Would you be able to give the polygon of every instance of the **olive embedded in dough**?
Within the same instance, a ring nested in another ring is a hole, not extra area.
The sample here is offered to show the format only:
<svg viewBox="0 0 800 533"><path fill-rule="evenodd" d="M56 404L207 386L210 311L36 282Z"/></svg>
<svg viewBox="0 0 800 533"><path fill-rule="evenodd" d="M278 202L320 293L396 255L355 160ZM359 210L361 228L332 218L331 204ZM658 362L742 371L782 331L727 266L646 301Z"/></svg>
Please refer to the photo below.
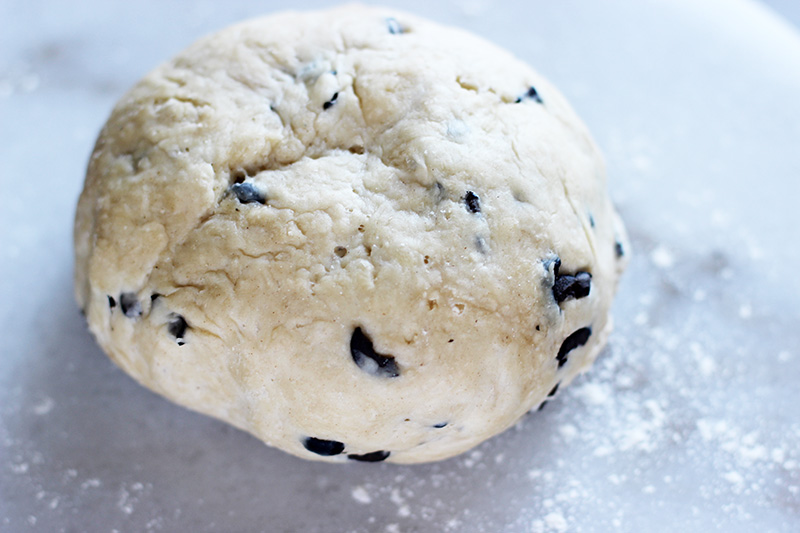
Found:
<svg viewBox="0 0 800 533"><path fill-rule="evenodd" d="M589 338L592 331L590 327L583 327L570 334L563 342L557 354L558 367L561 368L567 361L569 352L578 347L585 345Z"/></svg>
<svg viewBox="0 0 800 533"><path fill-rule="evenodd" d="M554 266L554 276L555 274L554 284L552 289L555 300L559 304L571 298L578 299L586 297L590 294L592 277L590 273L584 271L580 271L573 275L567 274L560 274L561 260L557 259Z"/></svg>
<svg viewBox="0 0 800 533"><path fill-rule="evenodd" d="M533 85L532 87L531 85L524 95L517 98L515 103L520 103L525 99L529 99L535 101L533 102L542 103L544 102Z"/></svg>
<svg viewBox="0 0 800 533"><path fill-rule="evenodd" d="M390 34L400 34L404 33L404 29L402 27L396 19L392 17L388 17L386 20L387 27Z"/></svg>
<svg viewBox="0 0 800 533"><path fill-rule="evenodd" d="M353 360L360 369L369 374L377 377L388 378L398 377L400 374L398 366L393 356L377 353L374 348L372 342L368 336L364 333L360 327L356 327L353 332L351 337L350 346L351 353Z"/></svg>
<svg viewBox="0 0 800 533"><path fill-rule="evenodd" d="M341 454L344 450L344 444L337 441L320 439L313 437L306 437L303 442L304 447L309 451L321 456L333 456Z"/></svg>
<svg viewBox="0 0 800 533"><path fill-rule="evenodd" d="M136 318L142 315L142 308L136 294L127 292L120 295L120 305L124 315L130 318Z"/></svg>
<svg viewBox="0 0 800 533"><path fill-rule="evenodd" d="M347 457L352 460L364 462L380 462L386 460L389 456L391 452L387 451L377 451L364 454L349 454Z"/></svg>
<svg viewBox="0 0 800 533"><path fill-rule="evenodd" d="M323 110L327 110L333 106L336 102L338 98L339 94L337 91L336 93L334 93L330 100L327 101L323 103Z"/></svg>
<svg viewBox="0 0 800 533"><path fill-rule="evenodd" d="M242 183L236 183L230 186L231 193L235 195L238 201L244 204L251 203L256 203L265 204L266 200L266 195L262 192L253 184L249 182L244 182Z"/></svg>
<svg viewBox="0 0 800 533"><path fill-rule="evenodd" d="M479 196L472 191L467 191L464 197L464 201L467 208L469 212L474 213L480 213L481 209L480 200Z"/></svg>
<svg viewBox="0 0 800 533"><path fill-rule="evenodd" d="M544 401L542 401L537 410L539 411L543 410L545 406L549 401L549 399L554 397L556 394L558 390L560 383L561 382L557 383L549 393Z"/></svg>
<svg viewBox="0 0 800 533"><path fill-rule="evenodd" d="M174 337L179 345L184 345L184 336L189 326L183 316L173 313L171 316L167 326L169 334Z"/></svg>

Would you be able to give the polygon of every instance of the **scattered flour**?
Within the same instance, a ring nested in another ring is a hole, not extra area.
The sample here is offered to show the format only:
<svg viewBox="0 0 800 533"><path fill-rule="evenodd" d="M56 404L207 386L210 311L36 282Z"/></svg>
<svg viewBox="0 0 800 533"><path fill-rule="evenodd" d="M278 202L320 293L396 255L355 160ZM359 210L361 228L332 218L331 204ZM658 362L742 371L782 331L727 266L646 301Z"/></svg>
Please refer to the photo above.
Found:
<svg viewBox="0 0 800 533"><path fill-rule="evenodd" d="M38 403L33 407L34 414L41 416L49 413L53 408L55 404L54 400L49 397L45 397Z"/></svg>
<svg viewBox="0 0 800 533"><path fill-rule="evenodd" d="M753 311L752 307L749 303L745 303L740 305L739 310L739 317L744 320L750 319L753 315Z"/></svg>
<svg viewBox="0 0 800 533"><path fill-rule="evenodd" d="M585 402L592 406L598 406L608 404L613 401L611 386L607 383L587 382L574 391L575 394Z"/></svg>
<svg viewBox="0 0 800 533"><path fill-rule="evenodd" d="M675 258L673 254L669 249L662 245L658 245L650 254L650 259L654 266L660 269L671 269L675 264Z"/></svg>
<svg viewBox="0 0 800 533"><path fill-rule="evenodd" d="M567 521L561 513L557 512L552 512L545 516L544 521L549 530L556 532L563 532L567 530Z"/></svg>
<svg viewBox="0 0 800 533"><path fill-rule="evenodd" d="M95 488L100 487L102 483L101 482L100 480L95 478L91 478L81 483L81 488L82 490L86 490L90 488Z"/></svg>
<svg viewBox="0 0 800 533"><path fill-rule="evenodd" d="M800 518L800 427L788 413L776 432L776 421L746 407L758 404L758 395L769 393L750 386L752 366L741 364L744 357L759 353L765 370L781 375L791 374L798 357L790 338L768 349L704 330L706 307L718 299L719 287L673 287L670 298L683 298L690 305L681 307L680 328L665 320L663 294L647 289L630 300L632 321L621 325L589 374L560 390L549 410L523 418L513 430L448 463L432 464L425 469L376 466L376 477L352 484L350 506L380 503L382 511L371 518L367 530L400 533L423 530L432 525L436 531L504 531L542 533L580 531L588 511L604 518L595 531L635 531L634 518L644 512L658 513L673 494L691 492L695 505L686 507L683 518L702 517L713 507L728 524L754 525L760 509L784 513L787 518ZM81 500L105 498L109 510L121 521L149 531L171 530L170 516L145 516L151 486L143 482L118 483L60 463L48 484L34 483L44 468L54 469L54 459L1 432L4 471L9 479L27 480L35 514L21 516L15 524L0 522L7 530L35 525L41 529L54 517L65 518L81 509ZM738 322L729 335L755 327L767 309L746 297L737 297L722 311ZM50 396L35 396L17 408L41 425L52 420L35 418L52 413L59 404ZM648 259L660 269L676 269L660 278L679 278L683 265L666 246L655 248ZM514 518L496 511L495 496L506 498L519 512ZM740 403L730 404L730 392L725 386L742 392ZM632 511L619 496L624 494L642 508Z"/></svg>
<svg viewBox="0 0 800 533"><path fill-rule="evenodd" d="M368 491L362 486L357 486L352 490L351 494L353 499L362 504L368 504L372 502L372 499Z"/></svg>
<svg viewBox="0 0 800 533"><path fill-rule="evenodd" d="M19 475L26 474L29 469L29 463L25 462L20 462L18 463L12 463L10 467L12 472Z"/></svg>
<svg viewBox="0 0 800 533"><path fill-rule="evenodd" d="M568 522L561 513L557 511L549 512L543 519L534 520L531 527L531 533L562 533L568 530Z"/></svg>

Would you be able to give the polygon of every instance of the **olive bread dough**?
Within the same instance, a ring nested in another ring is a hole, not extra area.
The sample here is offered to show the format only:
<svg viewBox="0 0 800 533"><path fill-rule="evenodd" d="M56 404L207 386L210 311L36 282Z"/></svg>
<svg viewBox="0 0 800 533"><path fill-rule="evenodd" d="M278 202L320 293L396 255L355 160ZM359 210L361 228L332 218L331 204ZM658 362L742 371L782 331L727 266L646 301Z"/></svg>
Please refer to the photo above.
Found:
<svg viewBox="0 0 800 533"><path fill-rule="evenodd" d="M145 77L120 100L102 131L91 158L75 224L76 294L95 339L119 366L145 386L188 408L219 418L299 457L332 461L424 462L451 457L506 429L590 365L606 341L611 325L608 309L627 258L626 234L607 196L603 161L587 130L554 87L520 60L478 37L407 14L357 5L325 11L281 14L242 23L202 39Z"/></svg>

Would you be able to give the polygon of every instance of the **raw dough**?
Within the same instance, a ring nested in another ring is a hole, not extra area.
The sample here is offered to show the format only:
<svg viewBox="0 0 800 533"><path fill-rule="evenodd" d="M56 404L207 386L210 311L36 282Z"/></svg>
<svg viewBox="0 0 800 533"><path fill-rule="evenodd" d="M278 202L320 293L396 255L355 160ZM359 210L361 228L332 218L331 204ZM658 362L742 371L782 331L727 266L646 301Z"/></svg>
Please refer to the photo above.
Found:
<svg viewBox="0 0 800 533"><path fill-rule="evenodd" d="M75 228L77 298L100 345L118 365L144 385L182 405L229 422L276 447L306 459L418 462L451 457L504 430L591 364L610 331L609 307L626 258L625 232L607 197L603 162L586 129L553 85L508 53L468 33L385 9L350 6L322 12L281 14L236 25L201 40L147 76L121 99L97 140L78 207Z"/></svg>

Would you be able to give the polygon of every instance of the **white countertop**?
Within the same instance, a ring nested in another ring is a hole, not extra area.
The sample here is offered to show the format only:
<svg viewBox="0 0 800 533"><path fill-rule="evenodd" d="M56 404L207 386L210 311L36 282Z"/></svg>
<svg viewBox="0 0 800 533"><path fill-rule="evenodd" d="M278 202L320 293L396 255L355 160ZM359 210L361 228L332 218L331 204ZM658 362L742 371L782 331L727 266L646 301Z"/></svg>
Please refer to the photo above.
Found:
<svg viewBox="0 0 800 533"><path fill-rule="evenodd" d="M137 385L106 358L91 338L72 296L71 218L93 141L116 99L143 74L205 33L244 18L277 10L290 2L71 2L10 0L0 4L0 350L0 531L66 531L467 532L658 531L797 532L800 528L800 236L794 215L800 198L800 34L790 21L800 21L800 3L782 0L766 2L786 12L785 20L754 0L573 0L518 3L483 0L385 2L480 34L515 52L556 83L588 124L607 157L612 195L631 233L634 254L614 308L617 327L597 365L540 411L468 454L442 463L409 467L384 464L326 465L293 458L217 421L183 410ZM303 7L323 6L327 2L297 2Z"/></svg>

